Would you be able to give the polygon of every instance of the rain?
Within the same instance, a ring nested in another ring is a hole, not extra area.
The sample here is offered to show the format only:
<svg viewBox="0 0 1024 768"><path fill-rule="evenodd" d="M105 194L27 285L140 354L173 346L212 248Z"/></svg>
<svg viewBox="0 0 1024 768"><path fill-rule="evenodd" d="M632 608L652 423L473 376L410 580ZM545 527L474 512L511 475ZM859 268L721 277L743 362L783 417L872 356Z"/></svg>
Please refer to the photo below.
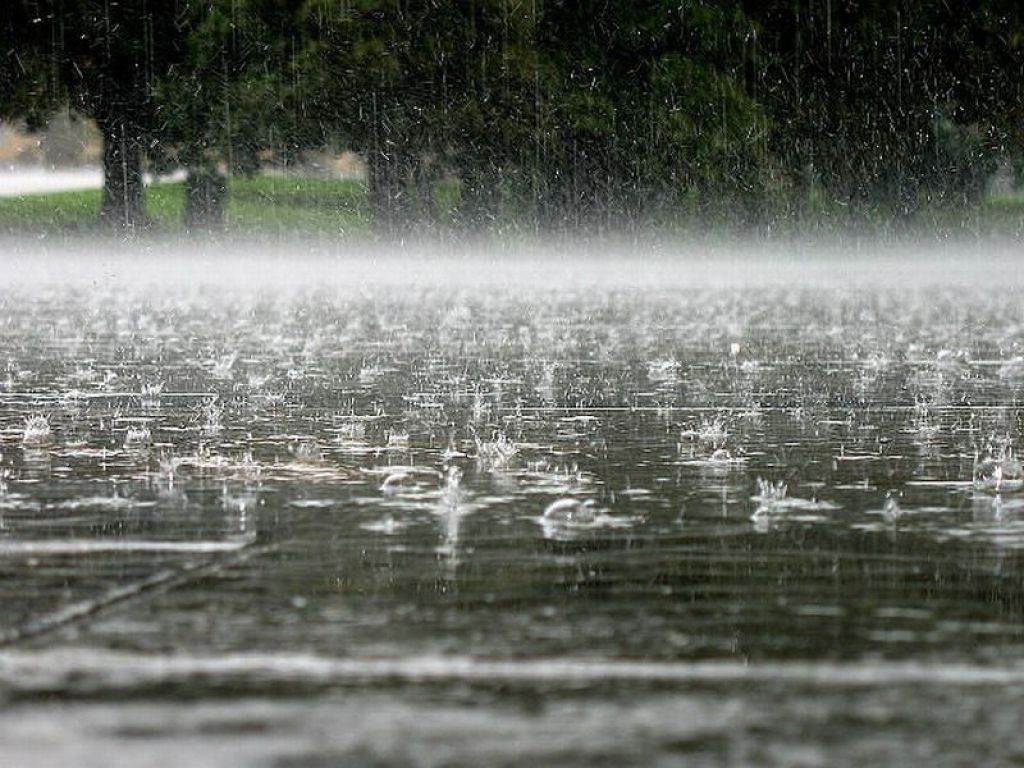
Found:
<svg viewBox="0 0 1024 768"><path fill-rule="evenodd" d="M1024 309L1020 260L1019 11L994 1L960 13L915 2L871 9L835 0L815 3L356 3L316 0L145 3L16 0L0 30L0 762L15 765L715 765L1014 764L1024 753L1018 718L1024 702Z"/></svg>

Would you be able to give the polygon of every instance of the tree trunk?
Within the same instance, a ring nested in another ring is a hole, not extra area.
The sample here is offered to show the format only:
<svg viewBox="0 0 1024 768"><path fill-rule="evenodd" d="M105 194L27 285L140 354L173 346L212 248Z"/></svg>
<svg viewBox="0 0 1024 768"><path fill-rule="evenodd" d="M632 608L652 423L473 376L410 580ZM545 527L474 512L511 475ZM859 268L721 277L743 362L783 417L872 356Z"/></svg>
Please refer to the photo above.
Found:
<svg viewBox="0 0 1024 768"><path fill-rule="evenodd" d="M190 231L204 230L209 231L221 230L224 226L224 213L227 190L226 180L220 173L213 169L202 167L190 169L186 180L185 221L186 229Z"/></svg>
<svg viewBox="0 0 1024 768"><path fill-rule="evenodd" d="M146 225L143 198L142 154L142 130L128 118L117 116L99 121L103 142L104 185L101 219L112 226L128 229L136 229Z"/></svg>

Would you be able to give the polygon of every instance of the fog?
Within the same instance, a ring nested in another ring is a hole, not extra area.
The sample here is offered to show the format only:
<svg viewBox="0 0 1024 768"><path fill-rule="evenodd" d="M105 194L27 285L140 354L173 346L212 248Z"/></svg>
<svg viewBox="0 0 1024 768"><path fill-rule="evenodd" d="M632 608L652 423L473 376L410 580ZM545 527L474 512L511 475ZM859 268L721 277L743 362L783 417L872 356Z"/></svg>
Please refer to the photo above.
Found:
<svg viewBox="0 0 1024 768"><path fill-rule="evenodd" d="M337 242L319 238L203 238L143 237L125 240L104 237L4 238L1 242L8 268L4 278L8 286L103 284L127 289L211 286L232 291L314 287L351 290L363 286L398 286L460 289L509 286L521 290L570 294L587 289L667 289L701 285L749 288L759 285L886 286L968 285L991 288L997 294L1020 282L1019 247L1014 241L953 241L897 242L875 238L788 238L782 241L730 238L671 240L652 237L638 239L610 236L599 238L513 238L440 241L423 236L418 242L383 243L357 237Z"/></svg>

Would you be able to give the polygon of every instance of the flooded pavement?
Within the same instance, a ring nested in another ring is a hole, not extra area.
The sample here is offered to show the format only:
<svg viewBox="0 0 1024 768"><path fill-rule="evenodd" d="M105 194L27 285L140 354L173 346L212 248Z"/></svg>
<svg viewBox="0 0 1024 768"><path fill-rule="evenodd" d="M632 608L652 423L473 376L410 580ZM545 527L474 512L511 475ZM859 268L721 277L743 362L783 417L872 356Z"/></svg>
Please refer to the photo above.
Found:
<svg viewBox="0 0 1024 768"><path fill-rule="evenodd" d="M25 251L14 258L19 276L0 291L0 692L0 744L11 764L378 765L816 765L1009 763L1024 760L1019 718L1024 696L1024 473L1018 460L1024 381L1024 314L1018 280L999 260L940 263L833 258L775 265L756 260L523 261L511 266L459 260L286 258L217 264L214 254L173 269L161 253L103 256L91 264Z"/></svg>

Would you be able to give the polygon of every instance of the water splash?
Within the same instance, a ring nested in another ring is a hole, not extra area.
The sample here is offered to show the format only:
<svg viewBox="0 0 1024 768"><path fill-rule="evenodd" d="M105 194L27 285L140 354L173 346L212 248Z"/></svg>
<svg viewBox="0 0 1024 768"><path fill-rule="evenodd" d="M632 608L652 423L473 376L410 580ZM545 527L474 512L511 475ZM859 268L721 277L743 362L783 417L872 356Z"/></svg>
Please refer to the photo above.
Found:
<svg viewBox="0 0 1024 768"><path fill-rule="evenodd" d="M146 447L150 445L152 441L152 435L150 429L144 424L137 426L130 426L127 431L125 436L124 445L126 449L134 449Z"/></svg>
<svg viewBox="0 0 1024 768"><path fill-rule="evenodd" d="M211 374L214 379L223 380L227 380L233 378L233 369L238 356L238 352L232 352L218 358L211 363Z"/></svg>
<svg viewBox="0 0 1024 768"><path fill-rule="evenodd" d="M161 404L161 398L164 388L164 382L149 382L142 385L140 389L140 395L141 403L144 408L158 408Z"/></svg>
<svg viewBox="0 0 1024 768"><path fill-rule="evenodd" d="M1024 487L1024 470L1020 461L1015 458L1012 444L1007 440L998 443L994 446L990 443L984 455L976 453L972 475L972 481L975 487L980 490L993 491L997 493L1016 491Z"/></svg>
<svg viewBox="0 0 1024 768"><path fill-rule="evenodd" d="M223 419L224 406L219 404L215 399L211 399L202 406L202 416L204 420L201 426L201 430L204 435L211 436L218 435L223 429Z"/></svg>
<svg viewBox="0 0 1024 768"><path fill-rule="evenodd" d="M473 436L476 449L476 459L481 466L493 469L500 469L507 468L519 452L518 446L508 439L505 433L500 431L495 432L491 440L481 440L474 431Z"/></svg>
<svg viewBox="0 0 1024 768"><path fill-rule="evenodd" d="M882 514L884 519L890 523L896 523L904 517L905 513L901 507L896 496L890 490L886 495L885 501L882 508Z"/></svg>
<svg viewBox="0 0 1024 768"><path fill-rule="evenodd" d="M28 417L25 421L22 437L22 444L28 448L40 448L49 445L53 439L51 427L48 419L45 415L39 414Z"/></svg>

